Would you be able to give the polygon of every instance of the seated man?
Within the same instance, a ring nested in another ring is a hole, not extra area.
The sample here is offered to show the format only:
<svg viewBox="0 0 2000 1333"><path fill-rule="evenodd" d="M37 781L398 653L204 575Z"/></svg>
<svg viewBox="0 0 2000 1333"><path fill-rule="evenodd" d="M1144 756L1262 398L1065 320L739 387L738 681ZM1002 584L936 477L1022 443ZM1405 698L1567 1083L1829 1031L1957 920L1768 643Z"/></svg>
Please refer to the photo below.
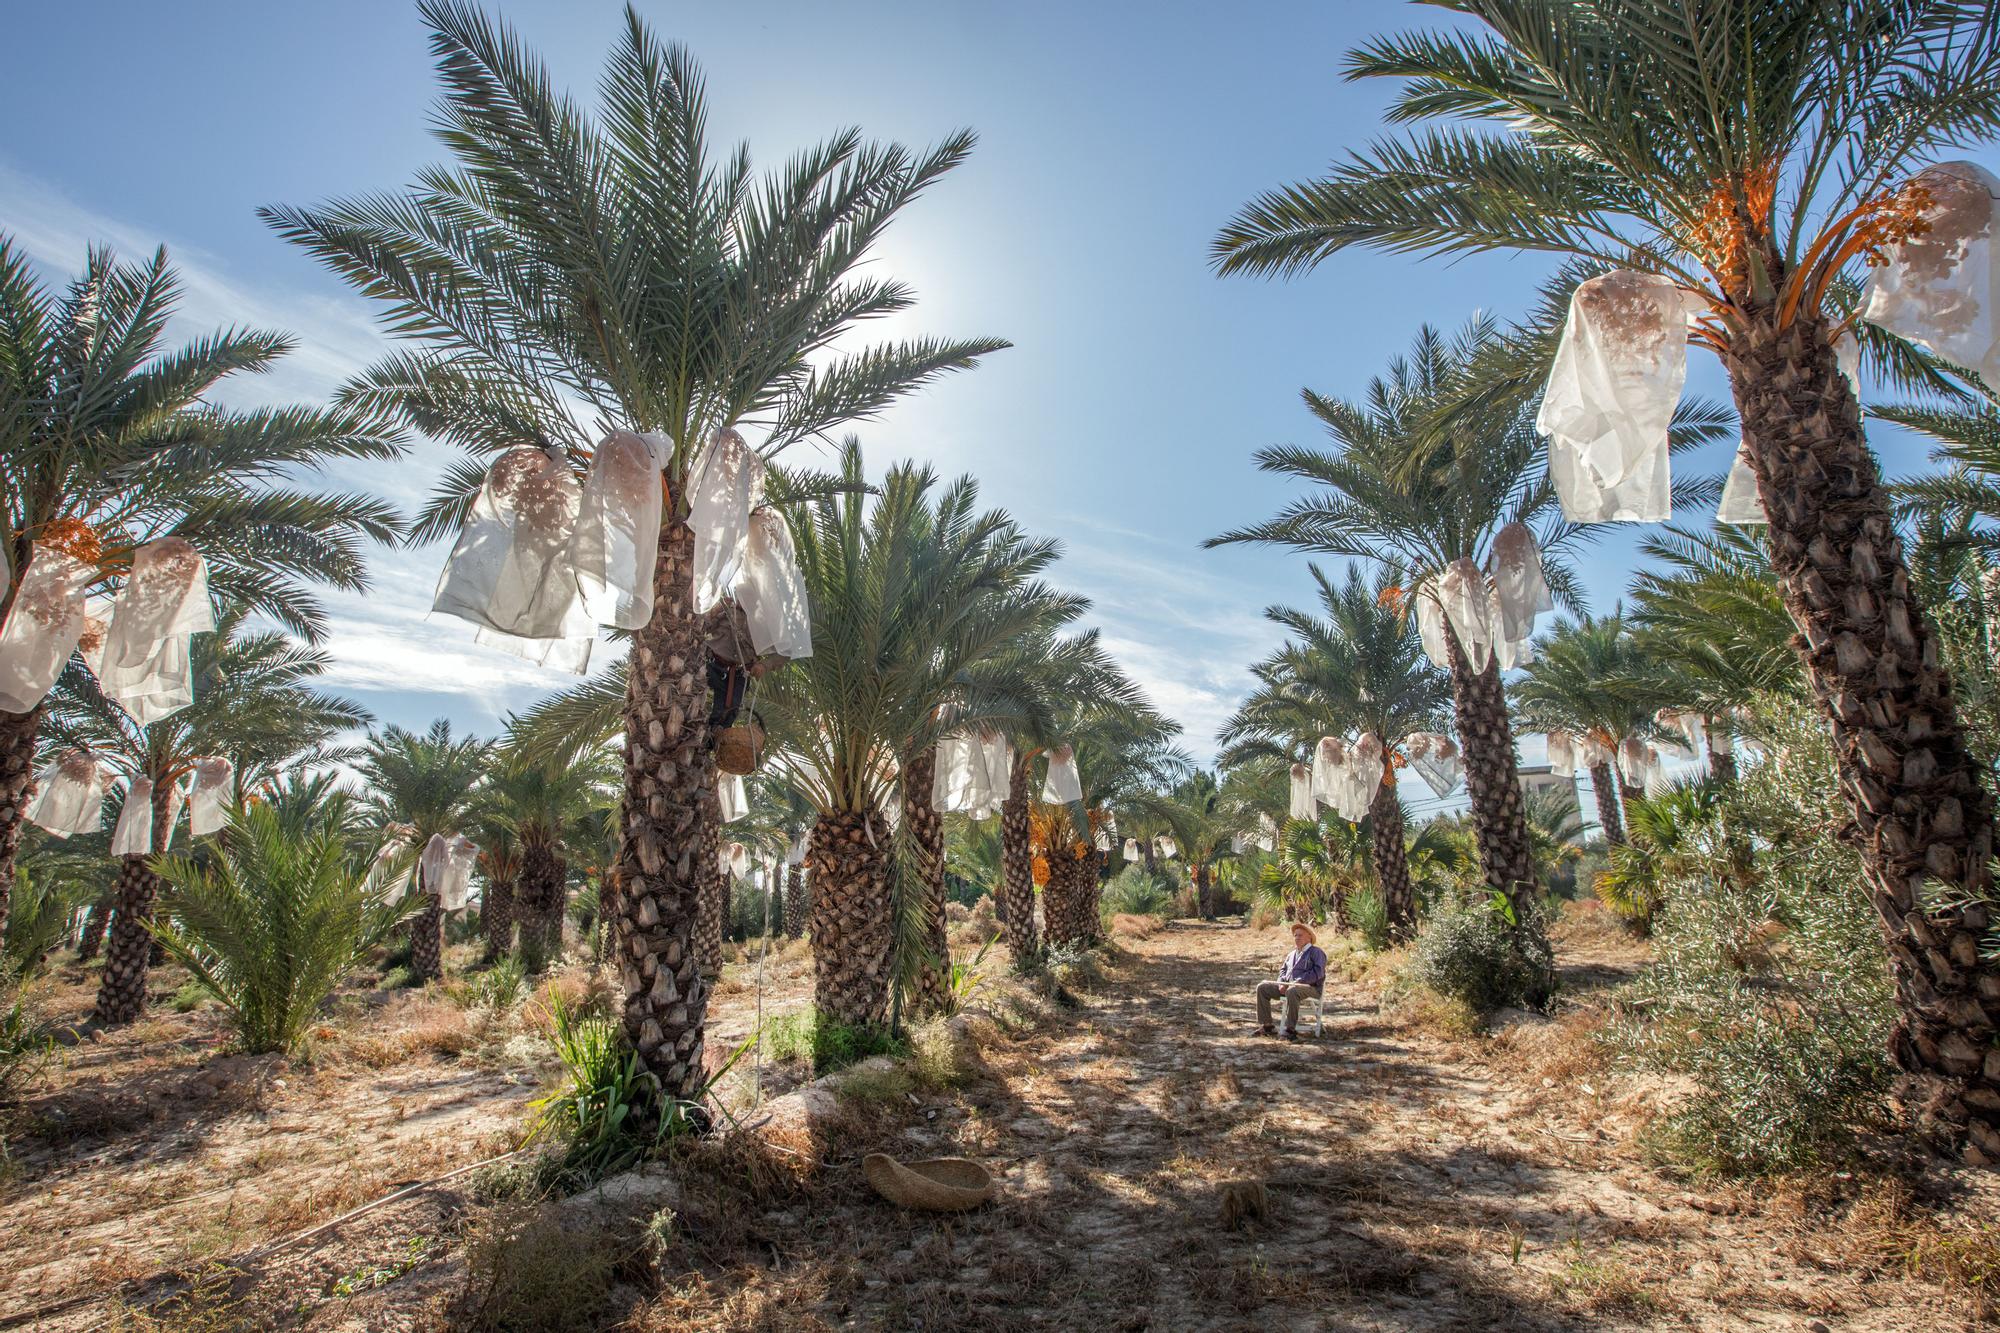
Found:
<svg viewBox="0 0 2000 1333"><path fill-rule="evenodd" d="M1315 933L1304 922L1292 925L1293 950L1284 960L1278 980L1261 982L1257 988L1258 1030L1260 1035L1274 1035L1271 1014L1271 1001L1282 995L1285 1001L1285 1020L1282 1034L1287 1040L1296 1041L1299 1010L1304 998L1321 994L1326 972L1326 956L1317 945Z"/></svg>

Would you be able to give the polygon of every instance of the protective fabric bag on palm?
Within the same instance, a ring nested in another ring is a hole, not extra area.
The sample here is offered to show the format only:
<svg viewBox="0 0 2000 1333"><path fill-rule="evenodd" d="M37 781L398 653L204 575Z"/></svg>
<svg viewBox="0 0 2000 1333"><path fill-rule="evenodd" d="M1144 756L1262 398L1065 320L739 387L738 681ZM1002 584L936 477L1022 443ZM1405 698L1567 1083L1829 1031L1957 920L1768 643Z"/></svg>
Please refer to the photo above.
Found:
<svg viewBox="0 0 2000 1333"><path fill-rule="evenodd" d="M470 510L438 584L432 609L459 617L496 634L535 641L567 641L590 636L592 627L581 600L571 550L582 492L567 462L539 449L523 447L507 452L494 464Z"/></svg>
<svg viewBox="0 0 2000 1333"><path fill-rule="evenodd" d="M1742 525L1763 525L1769 522L1759 493L1757 481L1747 455L1747 446L1740 443L1722 492L1716 516L1718 522Z"/></svg>
<svg viewBox="0 0 2000 1333"><path fill-rule="evenodd" d="M1047 770L1040 800L1047 804L1069 804L1082 800L1080 778L1072 746L1062 745L1049 752Z"/></svg>
<svg viewBox="0 0 2000 1333"><path fill-rule="evenodd" d="M654 577L663 504L662 469L671 456L671 444L664 436L620 431L609 435L597 446L581 489L572 543L572 562L583 609L594 624L626 629L644 628L652 616Z"/></svg>
<svg viewBox="0 0 2000 1333"><path fill-rule="evenodd" d="M1463 763L1457 747L1450 737L1436 733L1415 733L1404 741L1404 758L1437 798L1443 799L1457 787L1463 776Z"/></svg>
<svg viewBox="0 0 2000 1333"><path fill-rule="evenodd" d="M1154 845L1156 856L1161 859L1172 859L1178 856L1178 846L1171 836L1162 835L1155 838Z"/></svg>
<svg viewBox="0 0 2000 1333"><path fill-rule="evenodd" d="M784 863L789 866L803 866L809 847L809 833L802 831L790 839Z"/></svg>
<svg viewBox="0 0 2000 1333"><path fill-rule="evenodd" d="M1450 661L1445 629L1445 615L1433 583L1425 580L1412 594L1421 642L1428 660L1439 669L1449 669Z"/></svg>
<svg viewBox="0 0 2000 1333"><path fill-rule="evenodd" d="M1142 858L1142 854L1138 840L1134 838L1126 838L1123 845L1123 860L1128 863L1138 863Z"/></svg>
<svg viewBox="0 0 2000 1333"><path fill-rule="evenodd" d="M113 857L143 856L151 854L154 822L152 803L154 784L147 778L135 778L128 788L120 816L114 828L110 850Z"/></svg>
<svg viewBox="0 0 2000 1333"><path fill-rule="evenodd" d="M1275 851L1277 836L1277 827L1275 822L1268 814L1259 814L1259 832L1253 841L1262 851L1269 852Z"/></svg>
<svg viewBox="0 0 2000 1333"><path fill-rule="evenodd" d="M1492 656L1495 634L1491 621L1492 598L1484 575L1470 558L1459 558L1446 567L1438 582L1437 593L1438 599L1471 669L1475 672L1484 671Z"/></svg>
<svg viewBox="0 0 2000 1333"><path fill-rule="evenodd" d="M746 786L742 776L734 774L721 774L718 780L717 789L722 822L727 824L745 817L749 812Z"/></svg>
<svg viewBox="0 0 2000 1333"><path fill-rule="evenodd" d="M1319 803L1333 807L1344 804L1342 792L1349 780L1347 745L1339 737L1321 737L1315 746L1312 761L1312 798Z"/></svg>
<svg viewBox="0 0 2000 1333"><path fill-rule="evenodd" d="M81 749L71 749L61 753L37 775L38 792L24 813L28 820L58 839L96 832L101 826L104 779L103 771L93 756Z"/></svg>
<svg viewBox="0 0 2000 1333"><path fill-rule="evenodd" d="M1100 828L1093 834L1093 843L1097 851L1108 854L1113 848L1113 842L1110 834L1107 830Z"/></svg>
<svg viewBox="0 0 2000 1333"><path fill-rule="evenodd" d="M93 576L93 570L62 550L36 543L32 550L4 626L0 626L0 711L26 713L37 707L49 692L84 632L86 615L84 590Z"/></svg>
<svg viewBox="0 0 2000 1333"><path fill-rule="evenodd" d="M477 861L479 849L474 841L463 835L455 835L448 841L445 868L439 884L438 894L444 911L458 911L468 905L471 880Z"/></svg>
<svg viewBox="0 0 2000 1333"><path fill-rule="evenodd" d="M1549 732L1546 739L1548 757L1552 773L1557 777L1571 778L1575 774L1577 759L1574 738L1564 731Z"/></svg>
<svg viewBox="0 0 2000 1333"><path fill-rule="evenodd" d="M1691 758L1697 753L1705 730L1704 721L1700 713L1663 707L1654 714L1655 724L1678 734L1668 743Z"/></svg>
<svg viewBox="0 0 2000 1333"><path fill-rule="evenodd" d="M689 522L694 535L693 606L697 614L709 610L728 593L742 567L749 543L751 513L763 500L765 465L762 459L734 429L716 430L694 468L689 492L690 510Z"/></svg>
<svg viewBox="0 0 2000 1333"><path fill-rule="evenodd" d="M1659 754L1654 746L1638 737L1630 737L1624 741L1619 750L1618 763L1621 778L1626 785L1644 790L1651 788L1665 773Z"/></svg>
<svg viewBox="0 0 2000 1333"><path fill-rule="evenodd" d="M963 813L981 809L988 803L985 757L980 740L969 732L941 736L935 747L932 804L939 813Z"/></svg>
<svg viewBox="0 0 2000 1333"><path fill-rule="evenodd" d="M1612 747L1596 737L1587 734L1575 740L1577 762L1582 768L1593 769L1601 765L1612 763L1617 757Z"/></svg>
<svg viewBox="0 0 2000 1333"><path fill-rule="evenodd" d="M1315 799L1312 772L1304 763L1294 763L1290 769L1289 819L1313 821L1317 819L1317 805Z"/></svg>
<svg viewBox="0 0 2000 1333"><path fill-rule="evenodd" d="M1543 564L1532 533L1524 524L1510 523L1494 535L1490 555L1493 603L1499 614L1494 630L1498 641L1524 645L1532 639L1536 615L1554 610L1553 598L1544 575Z"/></svg>
<svg viewBox="0 0 2000 1333"><path fill-rule="evenodd" d="M1687 318L1683 295L1669 278L1621 270L1580 283L1574 295L1535 425L1549 440L1549 472L1566 517L1575 522L1664 521L1671 515L1668 430L1687 375Z"/></svg>
<svg viewBox="0 0 2000 1333"><path fill-rule="evenodd" d="M205 560L188 541L177 537L165 537L138 548L131 569L115 600L97 674L106 694L119 701L142 722L152 719L138 716L143 709L159 717L192 701L189 636L214 629Z"/></svg>
<svg viewBox="0 0 2000 1333"><path fill-rule="evenodd" d="M1969 160L1934 164L1917 175L1914 182L1930 196L1920 215L1928 230L1886 250L1887 263L1872 269L1863 319L1924 346L1949 362L1975 370L1988 385L2000 385L2000 202L2000 179Z"/></svg>
<svg viewBox="0 0 2000 1333"><path fill-rule="evenodd" d="M407 850L400 837L392 837L375 854L364 883L364 889L371 894L379 894L385 904L397 904L407 895L416 867L414 861L405 861L399 874L391 881L390 876L399 856Z"/></svg>
<svg viewBox="0 0 2000 1333"><path fill-rule="evenodd" d="M1380 738L1373 732L1364 732L1348 750L1346 780L1342 787L1343 805L1338 807L1342 816L1352 822L1358 822L1366 816L1385 777L1385 748Z"/></svg>
<svg viewBox="0 0 2000 1333"><path fill-rule="evenodd" d="M760 656L774 655L790 661L812 656L810 607L787 520L776 508L766 505L752 511L740 576L735 581L734 596L746 615L752 647Z"/></svg>

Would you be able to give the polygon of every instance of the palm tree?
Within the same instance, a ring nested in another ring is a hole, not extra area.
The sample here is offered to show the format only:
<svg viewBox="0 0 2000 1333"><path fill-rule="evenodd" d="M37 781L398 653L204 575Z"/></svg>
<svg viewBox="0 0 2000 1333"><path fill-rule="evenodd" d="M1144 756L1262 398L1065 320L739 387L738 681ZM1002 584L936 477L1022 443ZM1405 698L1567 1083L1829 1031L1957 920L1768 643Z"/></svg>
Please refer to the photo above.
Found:
<svg viewBox="0 0 2000 1333"><path fill-rule="evenodd" d="M970 152L974 136L961 131L926 152L869 143L845 130L761 181L752 177L747 150L711 152L704 81L686 50L659 42L631 8L608 62L595 118L562 93L511 31L455 0L424 0L444 90L439 116L453 163L426 171L409 190L308 209L265 209L272 225L378 301L414 349L381 363L352 387L350 401L381 405L467 452L416 526L422 540L452 531L484 481L486 459L529 442L581 466L590 446L568 404L586 404L603 427L658 433L671 448L663 471L671 505L660 534L650 621L634 632L625 713L626 766L618 930L628 945L625 1034L668 1097L698 1093L705 1005L693 944L713 772L702 649L693 600L694 534L688 524L689 476L700 451L724 428L759 427L765 456L881 411L910 391L1005 345L1000 339L926 339L832 352L844 332L913 304L909 287L858 273L893 218Z"/></svg>
<svg viewBox="0 0 2000 1333"><path fill-rule="evenodd" d="M521 855L510 824L483 801L475 825L477 840L480 846L478 866L485 881L481 896L480 921L484 944L482 963L495 963L513 952L518 912L516 902L521 871Z"/></svg>
<svg viewBox="0 0 2000 1333"><path fill-rule="evenodd" d="M1608 845L1625 841L1620 799L1627 805L1645 793L1623 782L1615 760L1628 739L1649 740L1661 734L1653 719L1657 710L1676 700L1664 690L1661 673L1638 638L1627 627L1620 612L1603 619L1582 615L1576 622L1560 625L1538 642L1536 659L1508 689L1516 716L1530 729L1591 738L1610 756L1589 764L1599 822Z"/></svg>
<svg viewBox="0 0 2000 1333"><path fill-rule="evenodd" d="M1306 393L1304 402L1335 443L1332 451L1295 446L1267 448L1257 454L1260 467L1323 488L1322 493L1296 501L1268 522L1211 539L1210 543L1266 542L1311 552L1365 559L1404 571L1412 581L1406 609L1459 560L1484 568L1496 533L1519 522L1533 531L1547 581L1559 603L1578 610L1574 578L1564 556L1589 530L1561 517L1527 402L1470 407L1484 391L1484 360L1509 353L1521 335L1479 318L1450 342L1426 326L1407 357L1393 361L1386 376L1372 379L1362 404ZM1522 811L1513 740L1496 653L1476 668L1449 622L1443 627L1453 687L1454 711L1485 881L1522 922L1534 876L1534 860ZM1675 447L1683 450L1711 438L1721 425L1721 415L1699 405L1682 404L1674 434ZM1454 427L1441 445L1430 434L1436 417L1453 413Z"/></svg>
<svg viewBox="0 0 2000 1333"><path fill-rule="evenodd" d="M925 925L942 914L942 839L920 827L929 808L929 783L900 781L899 766L929 755L948 729L992 721L1014 706L979 669L1017 640L1045 635L1081 607L1036 581L1058 552L1054 543L1027 539L1003 511L977 511L977 486L967 477L941 489L930 470L902 464L890 470L873 500L864 493L860 450L851 441L843 451L840 492L814 501L793 528L799 565L813 610L813 654L762 680L754 706L767 719L782 774L817 810L806 864L813 878L811 922L815 964L815 1007L829 1021L875 1027L887 1021L893 982L916 983L918 966L938 948ZM886 811L903 800L901 833L892 830Z"/></svg>
<svg viewBox="0 0 2000 1333"><path fill-rule="evenodd" d="M500 749L473 799L473 818L490 825L511 844L517 871L512 913L520 928L520 951L529 971L539 971L560 954L571 854L585 849L592 831L591 812L612 801L619 770L617 756L596 744L561 751L516 744Z"/></svg>
<svg viewBox="0 0 2000 1333"><path fill-rule="evenodd" d="M247 606L228 607L213 633L194 635L191 648L196 697L192 705L143 726L102 692L94 675L76 659L71 661L43 706L41 728L50 749L84 749L129 780L127 791L150 792L153 826L149 853L123 856L114 894L114 914L95 1011L99 1021L112 1026L133 1021L144 1010L155 904L160 887L155 858L169 848L181 800L179 785L204 757L223 757L255 775L313 755L341 733L366 724L369 714L353 702L311 688L331 659L277 632L246 633Z"/></svg>
<svg viewBox="0 0 2000 1333"><path fill-rule="evenodd" d="M191 542L208 561L211 590L223 599L253 607L311 640L325 628L322 611L299 587L306 580L352 590L366 586L361 553L365 539L390 540L399 532L394 509L379 500L300 485L297 472L334 458L394 459L404 447L394 427L355 406L225 411L208 398L230 376L267 371L296 345L283 333L231 329L170 349L162 340L181 290L163 249L142 265L120 265L108 250L91 250L83 273L59 296L45 288L14 241L0 234L0 635L6 632L26 567L37 548L74 557L89 569L87 592L107 592L120 584L137 547L171 534ZM4 930L42 710L39 704L21 713L0 708L0 932Z"/></svg>
<svg viewBox="0 0 2000 1333"><path fill-rule="evenodd" d="M453 836L473 817L474 790L488 771L491 744L474 737L453 738L450 722L440 719L421 735L394 725L370 733L353 765L366 784L365 808L379 829L399 825L411 850L420 852L435 835ZM444 907L436 885L423 884L420 870L416 890L425 903L411 924L411 973L420 981L442 976Z"/></svg>
<svg viewBox="0 0 2000 1333"><path fill-rule="evenodd" d="M1892 1042L1898 1066L1936 1081L1935 1119L1968 1134L1973 1154L2000 1162L2000 1073L1981 1058L2000 1022L2000 964L1980 959L1989 907L1994 806L1961 730L1949 678L1909 581L1886 494L1832 343L1850 324L1851 278L1861 264L1920 234L1944 177L1905 179L1940 152L2000 130L2000 30L1990 6L1879 0L1641 0L1555 6L1535 0L1465 0L1454 5L1488 30L1380 38L1349 55L1348 75L1406 81L1391 114L1400 121L1465 120L1479 129L1435 128L1352 155L1319 180L1266 195L1245 209L1215 242L1225 272L1301 272L1349 244L1438 254L1507 248L1550 252L1667 277L1701 313L1692 339L1717 351L1731 380L1747 453L1770 524L1768 540L1809 682L1833 728L1841 787L1859 830L1865 870L1893 962L1901 1020Z"/></svg>
<svg viewBox="0 0 2000 1333"><path fill-rule="evenodd" d="M1100 679L1101 694L1077 697L1049 721L1073 752L1082 796L1066 807L1034 801L1030 807L1030 864L1039 857L1048 867L1043 903L1048 944L1075 947L1095 942L1100 932L1099 898L1106 855L1097 846L1098 834L1110 840L1112 830L1149 820L1166 828L1158 792L1194 778L1192 760L1171 742L1180 729L1145 703L1140 691L1113 668ZM1197 830L1191 818L1190 837L1208 829ZM1089 648L1098 652L1093 634Z"/></svg>
<svg viewBox="0 0 2000 1333"><path fill-rule="evenodd" d="M1233 767L1261 754L1290 760L1310 754L1321 737L1373 734L1383 743L1384 768L1367 813L1376 872L1392 938L1406 938L1416 925L1414 893L1404 852L1404 818L1397 792L1397 769L1409 736L1442 728L1451 701L1452 677L1426 660L1416 626L1401 607L1403 572L1387 565L1371 583L1351 566L1344 583L1335 584L1316 565L1311 567L1324 617L1283 607L1271 607L1265 616L1291 635L1283 647L1251 669L1260 682L1221 731L1223 765Z"/></svg>
<svg viewBox="0 0 2000 1333"><path fill-rule="evenodd" d="M1725 720L1769 693L1802 695L1807 684L1790 641L1797 630L1786 608L1763 541L1746 528L1719 524L1708 535L1670 527L1643 542L1641 549L1652 565L1636 574L1632 585L1633 622L1646 658L1655 666L1658 690L1675 704L1702 713L1707 727L1712 773L1724 782L1735 778L1735 761Z"/></svg>

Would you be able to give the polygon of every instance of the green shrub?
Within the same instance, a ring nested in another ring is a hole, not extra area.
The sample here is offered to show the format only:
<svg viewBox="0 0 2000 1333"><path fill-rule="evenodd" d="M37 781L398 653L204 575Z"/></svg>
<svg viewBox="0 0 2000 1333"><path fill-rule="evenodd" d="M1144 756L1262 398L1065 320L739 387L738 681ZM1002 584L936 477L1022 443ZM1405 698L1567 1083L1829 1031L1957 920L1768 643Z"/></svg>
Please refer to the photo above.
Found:
<svg viewBox="0 0 2000 1333"><path fill-rule="evenodd" d="M657 1080L643 1067L636 1052L625 1045L621 1022L606 1015L571 1008L552 984L547 992L549 1039L564 1070L563 1087L531 1104L536 1113L527 1141L558 1134L565 1142L562 1167L593 1181L631 1166L670 1138L699 1125L704 1117L695 1104L664 1100Z"/></svg>
<svg viewBox="0 0 2000 1333"><path fill-rule="evenodd" d="M20 986L0 1010L0 1099L11 1095L15 1089L33 1079L56 1058L57 1047L48 1025L29 1003L28 987Z"/></svg>
<svg viewBox="0 0 2000 1333"><path fill-rule="evenodd" d="M95 893L75 881L44 869L18 866L13 884L0 967L18 977L28 977L40 971L48 954L63 942L69 931L71 915Z"/></svg>
<svg viewBox="0 0 2000 1333"><path fill-rule="evenodd" d="M1847 1152L1856 1126L1878 1115L1893 1072L1884 1053L1895 1015L1885 956L1856 851L1836 837L1845 821L1824 726L1800 704L1772 701L1760 705L1753 726L1771 753L1699 820L1689 822L1681 853L1660 879L1662 905L1652 920L1654 964L1620 992L1619 1018L1605 1029L1604 1040L1625 1067L1678 1074L1693 1081L1695 1092L1649 1131L1649 1144L1666 1160L1698 1172L1747 1175L1785 1171L1837 1159Z"/></svg>
<svg viewBox="0 0 2000 1333"><path fill-rule="evenodd" d="M1350 891L1346 904L1348 918L1353 928L1361 937L1365 947L1379 953L1391 944L1388 913L1382 895L1372 887Z"/></svg>
<svg viewBox="0 0 2000 1333"><path fill-rule="evenodd" d="M1115 915L1148 915L1170 921L1176 913L1175 893L1170 884L1137 865L1129 865L1104 886L1100 898L1100 911L1106 920Z"/></svg>
<svg viewBox="0 0 2000 1333"><path fill-rule="evenodd" d="M809 1008L773 1017L766 1022L763 1033L766 1052L775 1060L808 1061L816 1073L830 1073L877 1054L903 1055L908 1047L885 1029L862 1027L822 1020L815 1010Z"/></svg>
<svg viewBox="0 0 2000 1333"><path fill-rule="evenodd" d="M1543 923L1536 913L1517 926L1510 924L1501 910L1488 902L1478 902L1433 913L1417 940L1411 966L1412 980L1444 996L1461 1002L1483 1015L1505 1007L1544 1009L1555 990L1554 964Z"/></svg>
<svg viewBox="0 0 2000 1333"><path fill-rule="evenodd" d="M200 862L181 854L161 858L162 920L151 927L168 955L186 967L195 983L229 1012L245 1047L252 1052L296 1049L343 975L414 908L413 900L391 905L366 886L367 865L349 857L343 802L329 802L303 829L286 825L268 806L254 805L232 812L226 834L204 849Z"/></svg>

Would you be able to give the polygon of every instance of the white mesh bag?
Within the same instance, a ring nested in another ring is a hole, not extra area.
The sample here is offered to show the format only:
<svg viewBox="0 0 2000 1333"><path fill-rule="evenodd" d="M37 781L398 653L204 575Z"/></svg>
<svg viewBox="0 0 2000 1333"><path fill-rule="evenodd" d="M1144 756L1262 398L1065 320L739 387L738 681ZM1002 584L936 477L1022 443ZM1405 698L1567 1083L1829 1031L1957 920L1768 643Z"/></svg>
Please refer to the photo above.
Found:
<svg viewBox="0 0 2000 1333"><path fill-rule="evenodd" d="M70 749L60 754L37 775L38 792L24 813L27 819L58 839L96 832L101 827L104 773L93 756L81 749Z"/></svg>
<svg viewBox="0 0 2000 1333"><path fill-rule="evenodd" d="M572 559L572 544L581 501L581 489L566 461L540 449L523 447L507 452L494 464L470 510L437 586L433 609L509 637L532 640L570 640L589 630Z"/></svg>
<svg viewBox="0 0 2000 1333"><path fill-rule="evenodd" d="M141 777L131 782L118 820L114 828L110 850L114 857L144 856L152 853L153 821L152 802L154 785L151 780Z"/></svg>
<svg viewBox="0 0 2000 1333"><path fill-rule="evenodd" d="M1315 747L1312 762L1312 795L1315 800L1330 807L1343 804L1342 791L1348 780L1348 756L1346 743L1339 738L1328 736L1320 738Z"/></svg>
<svg viewBox="0 0 2000 1333"><path fill-rule="evenodd" d="M1490 619L1492 602L1485 576L1470 559L1460 558L1447 566L1439 580L1437 592L1447 618L1472 671L1483 672L1490 661L1495 638Z"/></svg>
<svg viewBox="0 0 2000 1333"><path fill-rule="evenodd" d="M1445 618L1442 605L1431 582L1427 580L1418 586L1412 595L1421 640L1426 656L1433 665L1441 669L1449 669L1450 661L1445 631Z"/></svg>
<svg viewBox="0 0 2000 1333"><path fill-rule="evenodd" d="M1310 821L1317 819L1317 807L1311 770L1304 763L1294 763L1290 770L1289 818Z"/></svg>
<svg viewBox="0 0 2000 1333"><path fill-rule="evenodd" d="M1633 272L1614 272L1585 281L1575 291L1536 423L1549 440L1549 472L1566 517L1575 522L1662 521L1670 517L1668 430L1687 375L1687 315L1682 294L1669 278Z"/></svg>
<svg viewBox="0 0 2000 1333"><path fill-rule="evenodd" d="M1417 733L1405 742L1405 759L1435 796L1442 799L1457 787L1463 776L1462 759L1455 744L1450 737L1436 733Z"/></svg>
<svg viewBox="0 0 2000 1333"><path fill-rule="evenodd" d="M762 502L766 464L736 430L724 428L715 432L696 464L690 484L690 524L694 537L694 609L698 614L712 608L729 591L743 565L748 546L751 511Z"/></svg>
<svg viewBox="0 0 2000 1333"><path fill-rule="evenodd" d="M759 655L775 655L792 661L812 656L810 607L787 520L776 508L766 505L752 511L741 571L734 588L734 597L745 613L752 647Z"/></svg>
<svg viewBox="0 0 2000 1333"><path fill-rule="evenodd" d="M1536 615L1554 610L1553 598L1544 576L1543 564L1531 530L1519 522L1508 524L1494 535L1490 555L1494 598L1499 611L1498 638L1523 644L1532 637Z"/></svg>
<svg viewBox="0 0 2000 1333"><path fill-rule="evenodd" d="M592 623L627 629L643 628L651 619L663 497L662 468L671 456L671 445L663 436L620 431L609 435L597 446L582 486L572 545L572 562L583 607Z"/></svg>
<svg viewBox="0 0 2000 1333"><path fill-rule="evenodd" d="M1555 731L1547 734L1547 751L1552 773L1560 777L1574 777L1577 761L1574 738L1565 732Z"/></svg>
<svg viewBox="0 0 2000 1333"><path fill-rule="evenodd" d="M47 695L83 634L86 618L85 591L94 571L62 550L38 544L34 546L4 625L0 627L0 710L25 714L38 706Z"/></svg>
<svg viewBox="0 0 2000 1333"><path fill-rule="evenodd" d="M979 739L968 733L956 733L941 737L935 747L934 774L932 789L932 804L938 812L970 812L984 808L988 803L984 754Z"/></svg>
<svg viewBox="0 0 2000 1333"><path fill-rule="evenodd" d="M1138 840L1134 838L1126 838L1123 844L1123 860L1128 863L1137 863L1143 858Z"/></svg>
<svg viewBox="0 0 2000 1333"><path fill-rule="evenodd" d="M2000 240L2000 179L1971 161L1954 161L1930 166L1914 178L1931 196L1921 215L1929 230L1889 249L1886 263L1872 270L1863 319L1918 343L1948 361L1975 370L1988 385L2000 385L2000 262L1996 262L1996 240Z"/></svg>
<svg viewBox="0 0 2000 1333"><path fill-rule="evenodd" d="M444 872L440 881L438 893L443 910L456 911L465 908L469 900L470 886L478 855L478 847L472 840L462 835L455 835L448 841Z"/></svg>
<svg viewBox="0 0 2000 1333"><path fill-rule="evenodd" d="M1082 800L1080 778L1072 746L1062 745L1050 751L1041 800L1047 804L1069 804Z"/></svg>
<svg viewBox="0 0 2000 1333"><path fill-rule="evenodd" d="M749 813L746 787L742 776L733 774L723 774L719 779L717 789L722 822L726 824L739 820Z"/></svg>
<svg viewBox="0 0 2000 1333"><path fill-rule="evenodd" d="M1716 515L1717 521L1741 525L1763 525L1769 522L1759 494L1757 481L1748 459L1747 446L1740 443L1726 480Z"/></svg>

